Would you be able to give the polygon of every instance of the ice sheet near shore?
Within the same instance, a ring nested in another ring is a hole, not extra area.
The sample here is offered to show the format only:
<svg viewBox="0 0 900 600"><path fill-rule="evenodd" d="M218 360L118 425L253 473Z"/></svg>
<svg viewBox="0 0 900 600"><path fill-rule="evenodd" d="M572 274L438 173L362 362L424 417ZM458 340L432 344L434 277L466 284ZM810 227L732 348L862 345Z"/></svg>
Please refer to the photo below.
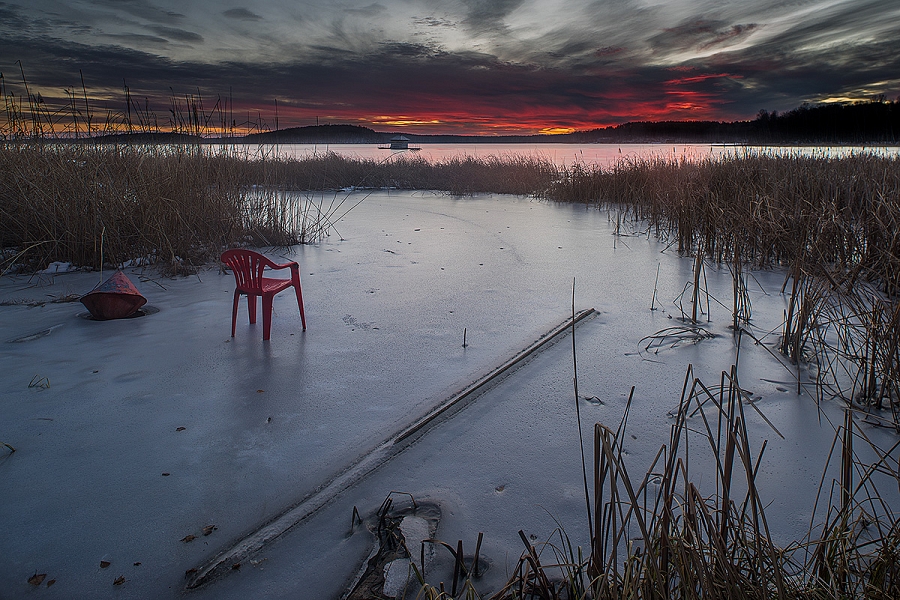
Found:
<svg viewBox="0 0 900 600"><path fill-rule="evenodd" d="M98 283L98 274L63 270L0 279L0 441L17 448L12 455L0 445L0 597L18 597L30 591L29 577L36 572L55 580L46 597L181 597L187 571L196 568L308 494L433 406L499 364L571 314L573 278L576 309L594 307L600 314L576 330L580 393L598 401L580 401L585 438L595 422L617 425L631 386L636 386L625 450L640 474L667 438L688 363L702 380L715 384L734 361L738 347L730 329L731 278L726 269L706 268L711 302L706 326L715 338L646 352L640 339L679 322L680 312L674 301L692 278L692 262L644 234L617 237L607 211L503 196L464 198L405 192L376 192L337 223L337 231L320 243L268 254L300 261L309 330L302 332L295 299L288 293L276 297L271 342L262 342L261 321L250 327L242 303L235 338L229 337L233 277L212 267L191 278L164 279L147 269L127 272L157 312L146 317L108 322L89 321L80 302L34 304L86 292ZM353 507L369 517L393 489L441 506L437 537L473 550L478 531L486 535L481 553L491 561L484 585L497 587L521 552L520 528L542 542L561 524L576 545L589 547L573 390L571 338L566 338L532 358L455 415L224 578L192 594L199 598L338 597L370 551L372 537L363 527L348 535ZM797 373L745 338L740 353L741 384L783 436L751 412L749 427L756 446L769 439L759 481L776 541L785 543L805 533L824 462L842 412L837 402L818 408L810 395L797 393ZM771 349L785 306L782 272L757 272L751 283L754 327ZM895 438L886 429L865 430L889 448ZM438 550L435 573L448 565ZM659 309L649 310L656 284Z"/></svg>

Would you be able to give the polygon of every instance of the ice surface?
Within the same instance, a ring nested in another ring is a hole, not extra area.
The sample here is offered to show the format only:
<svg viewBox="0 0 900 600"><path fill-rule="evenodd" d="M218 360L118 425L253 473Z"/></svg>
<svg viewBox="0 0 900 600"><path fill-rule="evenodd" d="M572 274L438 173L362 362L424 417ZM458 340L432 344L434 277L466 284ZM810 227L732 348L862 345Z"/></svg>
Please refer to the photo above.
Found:
<svg viewBox="0 0 900 600"><path fill-rule="evenodd" d="M712 302L707 327L716 337L696 344L645 351L641 339L677 322L681 314L675 302L692 276L692 263L644 233L616 237L614 215L592 208L502 196L463 198L407 192L354 192L347 205L363 202L336 224L337 232L320 243L268 254L300 261L309 330L302 332L295 299L288 293L276 296L271 341L262 342L261 320L251 327L242 303L235 338L229 337L233 277L212 267L191 278L163 279L147 269L126 271L157 312L146 317L108 322L89 321L81 304L49 301L87 292L100 281L97 273L65 272L0 278L0 441L17 448L12 455L0 447L0 599L32 592L27 580L36 571L57 582L41 592L48 598L93 597L180 598L186 575L316 490L395 433L571 315L573 278L576 309L595 307L600 313L576 331L579 392L600 401L580 401L586 440L595 422L617 425L631 386L636 386L625 451L637 467L646 466L666 439L688 363L702 380L715 383L738 355L729 309ZM565 337L484 392L476 401L219 580L190 594L197 598L339 598L371 549L372 535L362 527L348 534L354 507L369 517L393 489L442 506L437 536L472 553L478 533L484 531L485 589L498 589L521 552L520 528L540 543L562 526L574 545L589 546L574 399L571 338ZM767 515L777 541L785 543L804 532L841 406L826 403L820 416L810 396L797 393L797 369L783 366L764 348L743 339L740 357L741 382L785 439L751 411L748 424L756 446L770 440L760 472L760 491L771 503ZM759 272L751 286L755 324L762 338L783 319L782 272ZM731 275L709 266L707 274L711 295L727 307L731 301ZM449 581L450 555L438 547L431 575ZM655 284L662 309L649 310ZM889 436L884 430L866 430L867 436Z"/></svg>
<svg viewBox="0 0 900 600"><path fill-rule="evenodd" d="M402 595L404 591L408 588L410 581L413 579L412 574L411 561L407 558L393 560L385 566L384 573L385 582L382 590L385 596L395 598Z"/></svg>

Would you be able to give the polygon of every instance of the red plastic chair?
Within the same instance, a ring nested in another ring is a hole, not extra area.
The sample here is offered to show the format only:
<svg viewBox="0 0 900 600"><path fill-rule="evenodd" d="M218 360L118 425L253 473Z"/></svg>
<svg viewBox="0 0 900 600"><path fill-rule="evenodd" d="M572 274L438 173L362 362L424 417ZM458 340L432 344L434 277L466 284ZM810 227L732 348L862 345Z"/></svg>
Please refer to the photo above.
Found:
<svg viewBox="0 0 900 600"><path fill-rule="evenodd" d="M232 269L236 282L234 296L232 322L232 336L234 338L239 298L241 294L247 295L248 302L249 320L251 324L256 323L256 296L262 296L263 318L263 340L270 340L272 306L274 294L294 286L299 307L303 330L306 330L305 314L300 281L299 266L297 262L277 264L261 254L250 250L240 249L232 249L221 254L221 261ZM291 268L291 279L269 278L262 276L266 267L273 269Z"/></svg>

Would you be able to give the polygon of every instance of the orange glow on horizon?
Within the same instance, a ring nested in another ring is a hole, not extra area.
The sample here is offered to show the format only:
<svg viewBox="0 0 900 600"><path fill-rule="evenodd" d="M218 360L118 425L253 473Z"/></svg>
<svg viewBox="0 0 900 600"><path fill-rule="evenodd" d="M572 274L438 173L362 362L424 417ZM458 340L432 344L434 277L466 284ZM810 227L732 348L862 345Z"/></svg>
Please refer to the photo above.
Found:
<svg viewBox="0 0 900 600"><path fill-rule="evenodd" d="M624 122L717 119L721 102L713 91L698 90L694 87L703 81L729 75L717 74L672 79L653 96L648 97L626 87L620 87L594 99L594 104L557 106L510 102L498 108L496 101L479 96L465 99L434 96L406 97L401 112L362 112L363 102L334 105L326 113L321 106L283 100L277 104L277 128L282 130L319 124L353 124L383 132L400 131L415 135L508 136L557 135L614 127ZM131 123L114 100L97 103L112 116L101 123L94 119L91 134L169 132L183 133L211 137L259 133L276 130L276 108L258 100L245 101L237 100L225 109L218 105L194 123L183 102L178 108L183 117L174 122L164 109L167 98L154 98L141 113L131 112ZM52 123L43 124L44 130L67 136L87 134L87 122L79 115L77 122L72 119L69 99L42 95L52 117ZM0 134L14 128L0 122ZM29 109L28 102L22 102L23 116Z"/></svg>
<svg viewBox="0 0 900 600"><path fill-rule="evenodd" d="M544 127L539 132L540 134L549 135L554 135L567 134L574 133L577 129L570 127Z"/></svg>
<svg viewBox="0 0 900 600"><path fill-rule="evenodd" d="M375 125L387 125L403 127L422 125L439 125L443 122L439 119L422 119L403 116L392 117L390 116L381 116L377 117L373 117L370 122Z"/></svg>

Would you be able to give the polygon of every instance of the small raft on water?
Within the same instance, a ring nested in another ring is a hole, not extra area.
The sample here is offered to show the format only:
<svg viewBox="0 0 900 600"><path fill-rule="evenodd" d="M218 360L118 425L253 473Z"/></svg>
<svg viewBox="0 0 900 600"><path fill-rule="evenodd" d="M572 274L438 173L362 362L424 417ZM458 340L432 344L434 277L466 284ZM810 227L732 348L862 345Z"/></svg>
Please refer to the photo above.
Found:
<svg viewBox="0 0 900 600"><path fill-rule="evenodd" d="M118 271L105 281L79 299L96 320L107 320L125 318L129 317L136 313L147 301L138 291L134 285L122 271Z"/></svg>

